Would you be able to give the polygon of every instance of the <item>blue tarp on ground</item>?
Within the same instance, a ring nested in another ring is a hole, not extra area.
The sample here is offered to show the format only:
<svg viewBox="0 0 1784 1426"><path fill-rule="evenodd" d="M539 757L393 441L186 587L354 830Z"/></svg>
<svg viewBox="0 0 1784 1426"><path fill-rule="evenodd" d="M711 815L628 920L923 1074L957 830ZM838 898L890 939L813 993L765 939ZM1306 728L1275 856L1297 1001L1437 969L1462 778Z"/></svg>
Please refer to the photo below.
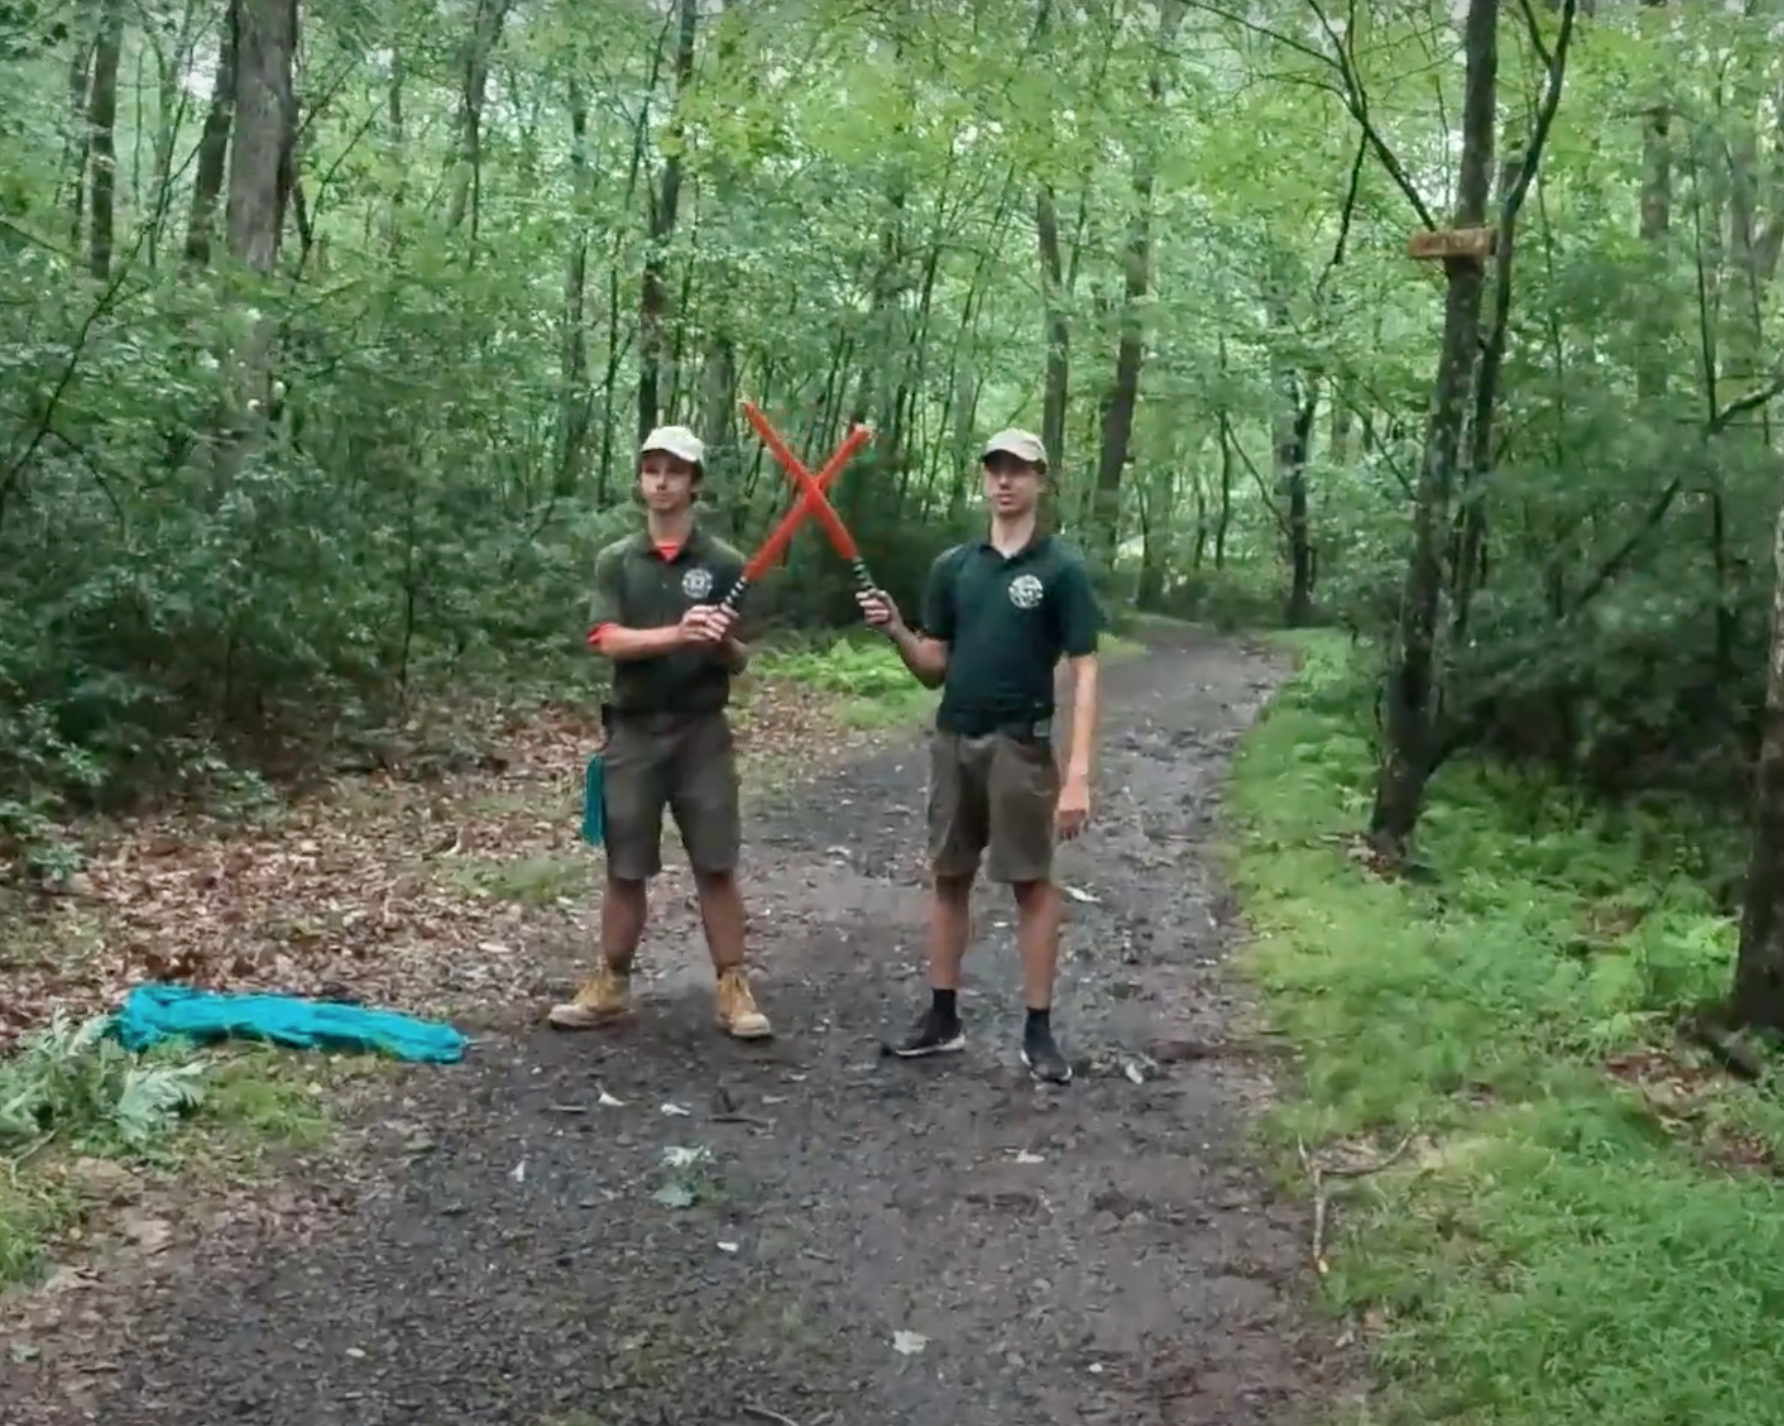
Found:
<svg viewBox="0 0 1784 1426"><path fill-rule="evenodd" d="M453 1063L464 1059L467 1039L451 1025L349 1004L273 994L233 994L162 984L135 987L112 1022L111 1031L125 1048L138 1053L173 1037L204 1043L230 1039L253 1040L295 1049L380 1054L408 1062Z"/></svg>

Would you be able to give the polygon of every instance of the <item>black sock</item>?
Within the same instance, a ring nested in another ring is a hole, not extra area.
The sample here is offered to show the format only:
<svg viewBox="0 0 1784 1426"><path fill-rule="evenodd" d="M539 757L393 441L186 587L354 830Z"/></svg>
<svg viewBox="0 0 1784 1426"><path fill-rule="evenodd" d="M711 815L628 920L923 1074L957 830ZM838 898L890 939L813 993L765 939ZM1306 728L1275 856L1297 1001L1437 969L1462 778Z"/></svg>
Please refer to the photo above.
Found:
<svg viewBox="0 0 1784 1426"><path fill-rule="evenodd" d="M1024 1035L1030 1037L1050 1034L1050 1008L1028 1008Z"/></svg>
<svg viewBox="0 0 1784 1426"><path fill-rule="evenodd" d="M957 1020L957 991L953 989L933 989L932 1010L938 1015L949 1021Z"/></svg>

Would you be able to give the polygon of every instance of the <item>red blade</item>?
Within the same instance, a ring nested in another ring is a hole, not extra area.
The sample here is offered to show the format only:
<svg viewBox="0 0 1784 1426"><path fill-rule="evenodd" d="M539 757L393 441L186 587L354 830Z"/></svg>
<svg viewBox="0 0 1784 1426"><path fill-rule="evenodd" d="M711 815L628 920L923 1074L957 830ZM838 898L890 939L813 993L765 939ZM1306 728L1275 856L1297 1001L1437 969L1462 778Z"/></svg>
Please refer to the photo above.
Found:
<svg viewBox="0 0 1784 1426"><path fill-rule="evenodd" d="M814 478L753 403L745 402L744 409L747 419L777 460L799 484L802 492L801 507L813 514L840 555L851 563L859 558L859 550L851 534L824 494L825 477ZM827 476L840 469L839 456L844 464L870 435L870 428L857 426L823 469Z"/></svg>

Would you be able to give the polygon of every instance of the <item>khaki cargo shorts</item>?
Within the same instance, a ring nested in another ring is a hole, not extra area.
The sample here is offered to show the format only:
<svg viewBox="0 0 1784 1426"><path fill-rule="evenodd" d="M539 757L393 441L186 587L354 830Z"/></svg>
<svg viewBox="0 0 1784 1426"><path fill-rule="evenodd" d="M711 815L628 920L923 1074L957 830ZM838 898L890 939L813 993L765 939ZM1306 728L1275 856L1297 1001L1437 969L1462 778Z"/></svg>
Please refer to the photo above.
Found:
<svg viewBox="0 0 1784 1426"><path fill-rule="evenodd" d="M648 880L661 870L661 832L665 807L674 818L693 869L698 873L727 874L738 866L741 838L738 772L731 727L724 713L613 715L604 752L605 847L610 876L622 880Z"/></svg>
<svg viewBox="0 0 1784 1426"><path fill-rule="evenodd" d="M1044 881L1051 877L1060 776L1050 739L1020 739L1001 733L974 738L938 730L932 737L928 813L929 853L934 874L944 877L970 876L977 870L983 853L987 878L995 882L1013 884Z"/></svg>

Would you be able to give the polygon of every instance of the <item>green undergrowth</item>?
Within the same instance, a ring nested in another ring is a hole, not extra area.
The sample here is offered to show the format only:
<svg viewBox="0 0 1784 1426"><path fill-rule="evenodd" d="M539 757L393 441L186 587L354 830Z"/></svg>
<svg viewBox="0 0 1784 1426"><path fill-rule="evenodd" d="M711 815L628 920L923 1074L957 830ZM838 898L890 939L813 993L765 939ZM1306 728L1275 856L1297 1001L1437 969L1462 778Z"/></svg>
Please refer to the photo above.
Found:
<svg viewBox="0 0 1784 1426"><path fill-rule="evenodd" d="M1237 878L1255 940L1247 955L1273 1026L1294 1042L1304 1066L1291 1098L1266 1123L1286 1170L1311 1187L1299 1148L1350 1170L1319 1179L1332 1208L1326 1293L1372 1344L1383 1383L1369 1421L1477 1426L1759 1426L1777 1419L1784 1380L1776 1327L1784 1308L1784 1193L1772 1161L1784 1140L1784 1112L1776 1095L1723 1078L1678 1045L1670 1029L1679 1013L1727 989L1736 930L1704 885L1743 855L1740 833L1680 805L1600 809L1559 787L1535 787L1502 771L1455 767L1435 784L1418 843L1430 880L1381 881L1356 854L1374 780L1369 695L1347 666L1344 641L1301 637L1302 668L1249 738L1236 768Z"/></svg>
<svg viewBox="0 0 1784 1426"><path fill-rule="evenodd" d="M106 1217L151 1194L184 1194L207 1184L253 1179L268 1153L317 1146L333 1131L330 1089L367 1070L368 1061L300 1055L256 1047L206 1052L170 1047L135 1056L101 1034L102 1022L57 1019L0 1062L0 1289L31 1283L75 1240L99 1240L111 1229Z"/></svg>
<svg viewBox="0 0 1784 1426"><path fill-rule="evenodd" d="M813 642L767 650L755 661L755 671L764 678L787 680L836 698L836 716L847 726L862 729L887 729L924 721L932 716L940 694L918 684L903 664L894 647L881 636L857 633L837 637L829 643ZM1118 634L1104 634L1101 643L1101 658L1106 661L1129 657L1144 650L1141 642Z"/></svg>
<svg viewBox="0 0 1784 1426"><path fill-rule="evenodd" d="M764 678L787 680L836 699L836 716L847 726L865 729L888 728L920 720L933 710L938 694L919 685L904 666L895 649L884 637L858 634L838 637L828 644L814 643L767 651L756 661L756 671Z"/></svg>

